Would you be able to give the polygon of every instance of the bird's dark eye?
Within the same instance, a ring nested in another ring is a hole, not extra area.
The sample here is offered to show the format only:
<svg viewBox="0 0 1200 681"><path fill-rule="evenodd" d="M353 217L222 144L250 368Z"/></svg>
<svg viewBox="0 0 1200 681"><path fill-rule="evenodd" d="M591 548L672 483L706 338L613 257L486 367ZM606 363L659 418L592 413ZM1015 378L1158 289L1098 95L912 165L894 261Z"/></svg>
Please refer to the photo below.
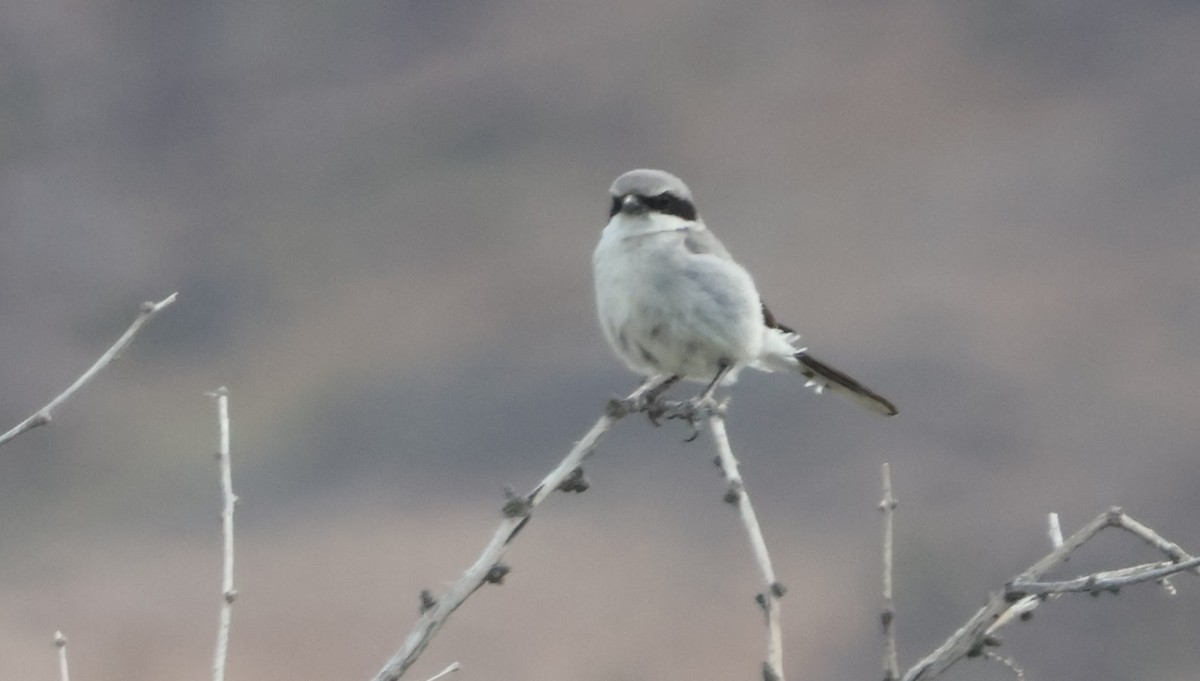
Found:
<svg viewBox="0 0 1200 681"><path fill-rule="evenodd" d="M612 199L609 216L610 218L616 215L620 211L622 203L621 198L614 196Z"/></svg>
<svg viewBox="0 0 1200 681"><path fill-rule="evenodd" d="M667 192L655 196L646 198L645 202L651 210L678 217L685 220L692 221L696 219L696 211L694 205L689 201Z"/></svg>

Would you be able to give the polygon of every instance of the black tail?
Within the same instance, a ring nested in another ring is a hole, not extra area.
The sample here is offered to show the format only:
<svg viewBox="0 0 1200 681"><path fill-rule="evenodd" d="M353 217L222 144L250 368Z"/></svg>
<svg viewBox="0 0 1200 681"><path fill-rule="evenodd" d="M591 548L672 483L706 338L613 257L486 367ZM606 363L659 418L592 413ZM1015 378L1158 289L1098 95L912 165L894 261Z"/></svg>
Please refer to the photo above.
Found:
<svg viewBox="0 0 1200 681"><path fill-rule="evenodd" d="M869 389L848 375L816 359L806 352L799 352L795 356L799 364L800 371L814 386L818 391L828 388L845 396L871 410L886 416L894 416L899 412L890 401Z"/></svg>

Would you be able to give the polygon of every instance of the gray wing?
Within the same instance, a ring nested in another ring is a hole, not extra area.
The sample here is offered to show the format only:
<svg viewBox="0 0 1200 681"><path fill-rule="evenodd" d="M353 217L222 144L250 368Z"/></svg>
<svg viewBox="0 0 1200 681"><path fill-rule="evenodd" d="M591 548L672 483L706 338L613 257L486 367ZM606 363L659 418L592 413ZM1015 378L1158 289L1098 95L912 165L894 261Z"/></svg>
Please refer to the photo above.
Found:
<svg viewBox="0 0 1200 681"><path fill-rule="evenodd" d="M732 256L715 235L700 223L686 229L686 235L684 239L684 246L690 252L697 255L706 254L713 255L722 259L732 261ZM764 303L762 303L762 312L764 324L769 328L778 330L789 336L794 336L798 338L798 334L790 327L778 321L774 315Z"/></svg>

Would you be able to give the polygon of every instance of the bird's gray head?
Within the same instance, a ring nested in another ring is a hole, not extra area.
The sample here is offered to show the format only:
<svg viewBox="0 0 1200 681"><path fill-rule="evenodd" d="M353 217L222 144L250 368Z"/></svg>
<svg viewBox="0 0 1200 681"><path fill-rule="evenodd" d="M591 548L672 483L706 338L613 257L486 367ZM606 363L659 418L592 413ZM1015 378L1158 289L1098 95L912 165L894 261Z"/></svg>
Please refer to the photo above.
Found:
<svg viewBox="0 0 1200 681"><path fill-rule="evenodd" d="M625 173L616 178L609 190L612 197L610 217L620 213L633 216L654 213L672 215L684 220L693 221L697 219L697 214L690 191L681 179L665 171L649 169L637 169Z"/></svg>

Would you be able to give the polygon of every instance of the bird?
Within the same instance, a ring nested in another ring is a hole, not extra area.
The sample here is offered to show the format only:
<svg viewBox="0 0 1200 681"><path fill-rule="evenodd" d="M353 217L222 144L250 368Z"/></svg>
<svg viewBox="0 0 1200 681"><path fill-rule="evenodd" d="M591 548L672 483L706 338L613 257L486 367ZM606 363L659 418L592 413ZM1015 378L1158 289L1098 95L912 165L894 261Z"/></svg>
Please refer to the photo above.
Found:
<svg viewBox="0 0 1200 681"><path fill-rule="evenodd" d="M708 384L699 399L710 399L718 385L732 385L742 368L799 374L815 392L834 392L876 413L891 417L899 412L894 404L847 374L814 357L807 348L799 345L800 336L794 329L780 322L762 301L751 274L738 262L699 216L689 187L679 178L664 170L636 169L620 174L610 186L611 203L608 221L592 256L597 313L602 333L615 354L633 372L667 386L681 379Z"/></svg>

